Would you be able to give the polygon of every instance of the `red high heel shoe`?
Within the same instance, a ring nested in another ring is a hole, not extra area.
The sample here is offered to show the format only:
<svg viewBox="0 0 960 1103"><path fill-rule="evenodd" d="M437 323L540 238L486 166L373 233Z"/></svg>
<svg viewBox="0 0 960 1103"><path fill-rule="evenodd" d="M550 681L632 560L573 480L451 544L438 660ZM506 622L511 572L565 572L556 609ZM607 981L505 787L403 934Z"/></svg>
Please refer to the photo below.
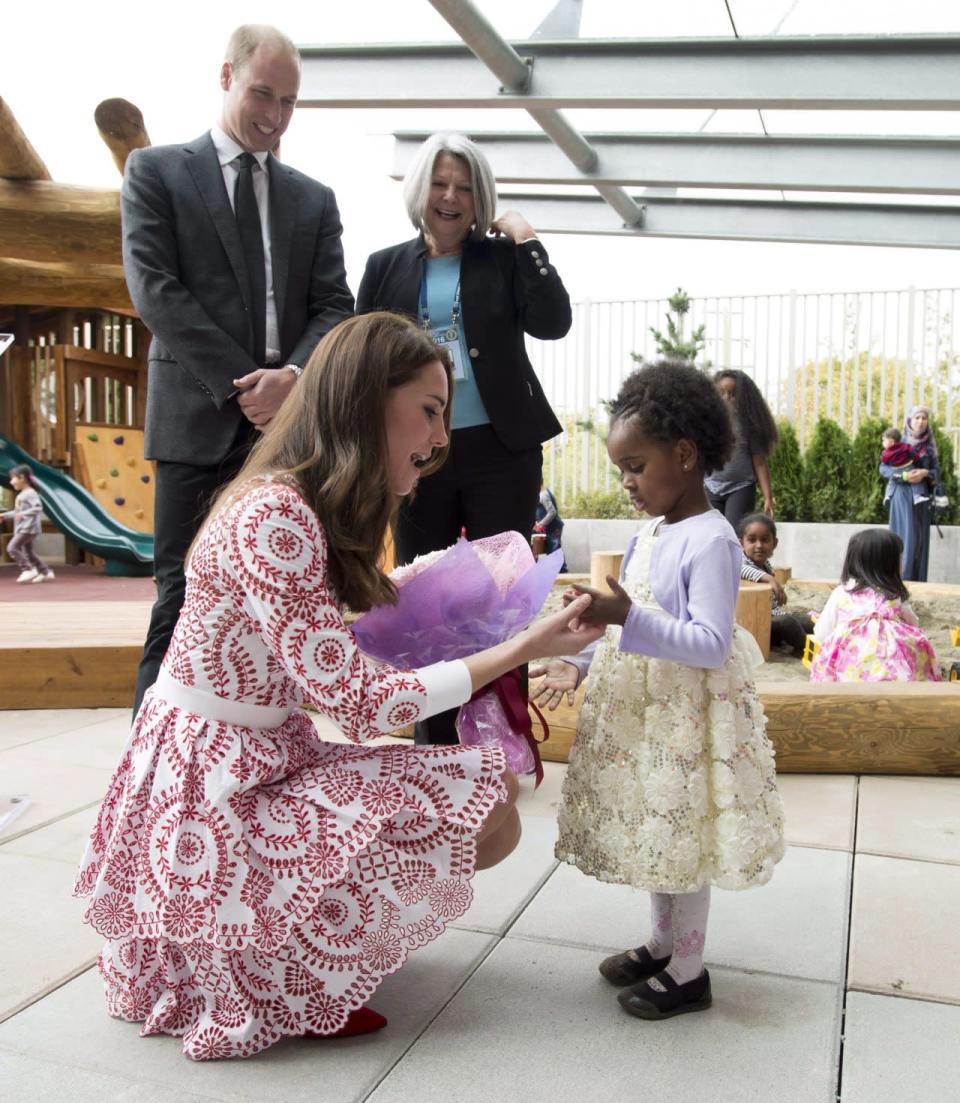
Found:
<svg viewBox="0 0 960 1103"><path fill-rule="evenodd" d="M341 1038L357 1036L372 1033L384 1028L388 1022L387 1018L369 1007L361 1007L350 1012L345 1023L338 1031L328 1034L322 1034L311 1031L304 1031L304 1038Z"/></svg>

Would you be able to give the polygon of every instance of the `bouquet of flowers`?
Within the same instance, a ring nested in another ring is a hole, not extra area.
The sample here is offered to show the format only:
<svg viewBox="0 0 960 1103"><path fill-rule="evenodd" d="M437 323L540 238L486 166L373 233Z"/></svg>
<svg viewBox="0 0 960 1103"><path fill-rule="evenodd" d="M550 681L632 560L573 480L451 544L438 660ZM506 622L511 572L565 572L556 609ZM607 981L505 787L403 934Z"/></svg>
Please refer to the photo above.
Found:
<svg viewBox="0 0 960 1103"><path fill-rule="evenodd" d="M393 577L398 587L398 604L378 606L358 618L352 627L359 647L369 655L401 667L418 667L444 660L460 659L510 638L532 621L542 606L563 564L563 552L558 550L534 562L529 543L519 533L509 532L471 542L461 539L449 549L418 558L408 566L395 571ZM480 690L460 711L456 727L464 746L499 746L504 750L509 767L518 773L536 773L539 784L542 768L517 669Z"/></svg>

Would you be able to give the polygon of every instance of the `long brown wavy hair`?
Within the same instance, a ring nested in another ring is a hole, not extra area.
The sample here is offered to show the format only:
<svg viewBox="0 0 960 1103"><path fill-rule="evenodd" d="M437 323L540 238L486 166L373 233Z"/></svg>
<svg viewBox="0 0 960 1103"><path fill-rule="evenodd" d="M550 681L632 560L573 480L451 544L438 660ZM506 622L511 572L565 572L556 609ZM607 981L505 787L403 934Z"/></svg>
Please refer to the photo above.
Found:
<svg viewBox="0 0 960 1103"><path fill-rule="evenodd" d="M396 588L379 565L386 534L400 501L389 483L387 432L384 414L388 391L412 380L425 365L440 360L447 376L449 396L453 388L450 358L414 322L391 312L374 312L342 321L320 341L292 392L251 453L238 475L220 491L209 513L210 519L237 497L256 476L272 475L295 486L319 519L327 537L328 577L338 597L357 613L396 599ZM448 448L436 449L422 471L426 475L443 465ZM451 406L449 400L442 414L449 437Z"/></svg>

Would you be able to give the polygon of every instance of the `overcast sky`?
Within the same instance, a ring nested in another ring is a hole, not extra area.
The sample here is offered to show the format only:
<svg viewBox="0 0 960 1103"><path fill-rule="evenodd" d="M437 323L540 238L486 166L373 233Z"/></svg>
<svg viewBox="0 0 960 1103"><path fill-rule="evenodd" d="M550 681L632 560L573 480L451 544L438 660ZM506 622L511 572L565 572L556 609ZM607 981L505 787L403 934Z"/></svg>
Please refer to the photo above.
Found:
<svg viewBox="0 0 960 1103"><path fill-rule="evenodd" d="M167 0L153 5L124 1L9 0L4 4L0 91L57 182L116 187L120 178L92 120L95 106L106 97L121 96L140 106L153 144L191 140L217 119L220 100L218 70L229 31L240 22L274 22L299 44L451 40L457 36L426 0L270 0ZM575 300L663 297L681 284L694 295L960 285L957 254L951 251L810 246L555 235L544 240ZM393 129L533 129L531 118L520 111L363 111L299 109L283 142L283 159L335 188L343 219L348 278L356 291L368 253L413 235L402 208L399 185L390 179ZM960 33L960 4L948 0L760 0L728 0L740 35L931 33ZM666 5L630 0L584 0L582 37L730 36L733 32L724 0L678 0ZM960 132L960 113L861 112L837 113L763 112L769 133L871 133L955 135ZM705 111L571 112L567 114L581 129L698 130L759 133L757 112L718 112L710 121ZM555 0L476 0L479 7L507 38L526 39Z"/></svg>

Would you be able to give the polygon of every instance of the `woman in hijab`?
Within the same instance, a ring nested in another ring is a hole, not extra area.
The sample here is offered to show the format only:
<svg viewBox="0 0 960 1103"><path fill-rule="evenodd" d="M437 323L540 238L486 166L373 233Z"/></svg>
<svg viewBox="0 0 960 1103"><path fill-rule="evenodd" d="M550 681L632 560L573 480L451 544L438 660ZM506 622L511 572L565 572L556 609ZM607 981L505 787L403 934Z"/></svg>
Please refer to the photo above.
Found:
<svg viewBox="0 0 960 1103"><path fill-rule="evenodd" d="M942 494L937 446L930 425L929 408L920 403L911 408L905 419L902 440L913 448L916 459L912 470L897 471L889 465L880 463L880 474L888 480L884 502L889 505L889 528L900 536L903 543L902 578L909 581L926 581L928 569L930 532L935 496Z"/></svg>

